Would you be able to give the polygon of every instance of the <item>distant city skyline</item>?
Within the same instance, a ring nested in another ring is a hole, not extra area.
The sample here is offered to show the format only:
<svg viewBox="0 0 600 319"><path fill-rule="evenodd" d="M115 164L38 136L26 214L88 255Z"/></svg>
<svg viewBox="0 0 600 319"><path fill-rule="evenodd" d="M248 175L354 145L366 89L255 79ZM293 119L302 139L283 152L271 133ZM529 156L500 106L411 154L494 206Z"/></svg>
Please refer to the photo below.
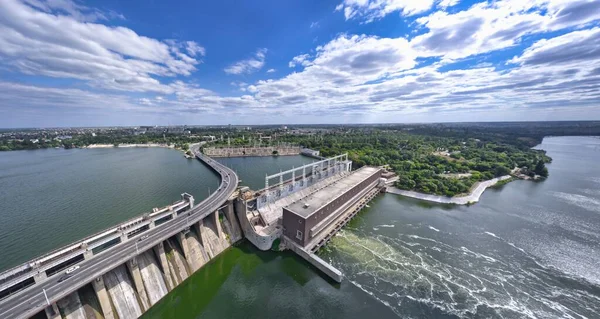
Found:
<svg viewBox="0 0 600 319"><path fill-rule="evenodd" d="M453 0L329 0L243 2L228 0L214 2L180 1L163 2L103 0L2 0L0 4L0 128L171 125L347 124L376 123L600 120L600 0L501 0L493 1Z"/></svg>

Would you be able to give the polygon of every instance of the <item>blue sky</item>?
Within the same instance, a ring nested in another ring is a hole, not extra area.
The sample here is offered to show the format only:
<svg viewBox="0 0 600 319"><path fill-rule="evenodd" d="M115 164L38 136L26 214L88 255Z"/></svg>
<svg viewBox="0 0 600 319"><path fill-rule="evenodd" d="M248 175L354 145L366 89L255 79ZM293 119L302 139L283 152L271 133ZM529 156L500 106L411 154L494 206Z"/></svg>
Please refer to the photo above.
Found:
<svg viewBox="0 0 600 319"><path fill-rule="evenodd" d="M549 120L600 120L600 0L507 0L485 1L452 0L222 1L151 1L1 0L0 5L0 127L214 124L344 123Z"/></svg>

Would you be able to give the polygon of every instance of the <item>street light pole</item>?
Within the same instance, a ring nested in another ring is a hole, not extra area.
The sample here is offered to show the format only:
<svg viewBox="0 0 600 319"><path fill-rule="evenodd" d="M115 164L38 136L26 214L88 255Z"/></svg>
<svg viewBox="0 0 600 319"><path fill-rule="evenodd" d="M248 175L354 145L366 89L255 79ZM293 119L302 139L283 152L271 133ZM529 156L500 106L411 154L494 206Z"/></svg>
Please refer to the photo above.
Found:
<svg viewBox="0 0 600 319"><path fill-rule="evenodd" d="M50 305L50 303L45 290L44 288L43 291L47 304L48 305Z"/></svg>
<svg viewBox="0 0 600 319"><path fill-rule="evenodd" d="M135 244L136 250L137 255L139 255L138 243L136 240Z"/></svg>

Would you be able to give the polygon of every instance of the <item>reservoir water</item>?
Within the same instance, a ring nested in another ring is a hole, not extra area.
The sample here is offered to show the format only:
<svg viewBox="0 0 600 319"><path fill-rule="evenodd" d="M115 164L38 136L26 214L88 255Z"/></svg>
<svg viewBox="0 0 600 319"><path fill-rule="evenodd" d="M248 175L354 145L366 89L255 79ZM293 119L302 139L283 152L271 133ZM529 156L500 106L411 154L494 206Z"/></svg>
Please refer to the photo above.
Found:
<svg viewBox="0 0 600 319"><path fill-rule="evenodd" d="M170 293L145 314L145 318L423 318L600 318L600 169L600 139L585 137L545 138L542 146L554 160L549 166L550 178L543 182L515 181L501 188L486 191L478 204L467 207L437 205L389 194L378 197L318 254L343 271L347 279L339 285L330 282L316 270L291 253L259 252L246 241L224 252ZM200 163L183 159L181 153L164 149L54 150L0 153L0 245L4 248L0 268L4 268L158 206L177 200L181 192L190 192L200 200L211 185L216 185L217 178ZM297 157L232 158L219 160L236 169L244 184L256 189L264 187L264 175L314 161L309 158Z"/></svg>
<svg viewBox="0 0 600 319"><path fill-rule="evenodd" d="M149 211L153 208L165 206L180 199L180 194L187 191L199 201L208 196L208 187L216 188L220 179L211 171L197 160L185 160L181 152L160 148L110 148L106 149L53 149L29 151L0 152L0 245L2 253L0 260L0 270L4 270L42 254Z"/></svg>

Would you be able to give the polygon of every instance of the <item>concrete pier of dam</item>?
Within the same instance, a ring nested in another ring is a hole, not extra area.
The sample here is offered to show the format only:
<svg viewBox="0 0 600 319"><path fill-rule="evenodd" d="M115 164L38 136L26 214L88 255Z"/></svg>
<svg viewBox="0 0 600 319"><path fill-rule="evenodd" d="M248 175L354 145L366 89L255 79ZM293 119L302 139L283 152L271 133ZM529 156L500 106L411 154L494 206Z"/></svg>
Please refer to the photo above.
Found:
<svg viewBox="0 0 600 319"><path fill-rule="evenodd" d="M183 193L181 200L115 226L0 273L0 318L27 318L31 317L64 318L117 318L122 319L137 318L198 269L242 238L241 227L234 212L234 204L238 178L232 170L199 153L197 145L193 150L197 157L221 176L221 183L217 191L197 205L191 195ZM74 271L67 273L66 269L77 267Z"/></svg>
<svg viewBox="0 0 600 319"><path fill-rule="evenodd" d="M271 156L275 155L280 156L286 156L297 155L301 154L302 148L298 146L274 146L262 147L256 146L258 147L210 147L204 148L203 152L208 156L213 157L240 157L263 156Z"/></svg>

